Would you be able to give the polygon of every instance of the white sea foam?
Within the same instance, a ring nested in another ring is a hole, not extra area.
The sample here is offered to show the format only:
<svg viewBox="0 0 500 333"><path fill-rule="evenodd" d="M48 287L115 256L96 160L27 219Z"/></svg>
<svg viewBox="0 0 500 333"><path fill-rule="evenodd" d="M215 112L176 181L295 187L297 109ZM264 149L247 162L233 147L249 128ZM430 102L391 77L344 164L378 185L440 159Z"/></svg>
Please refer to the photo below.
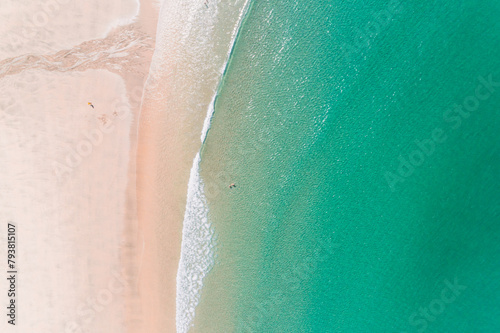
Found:
<svg viewBox="0 0 500 333"><path fill-rule="evenodd" d="M215 94L209 106L206 118L205 118L202 131L201 136L200 138L202 143L205 141L207 134L211 124L211 120L213 116L213 114L215 110L215 101L217 94Z"/></svg>
<svg viewBox="0 0 500 333"><path fill-rule="evenodd" d="M199 152L195 157L190 174L185 214L183 223L181 256L177 276L177 309L176 318L177 332L187 332L191 326L195 313L195 309L199 301L204 278L213 266L214 262L214 252L215 246L214 237L215 233L208 219L208 210L206 198L204 192L204 185L200 177L199 171L200 157Z"/></svg>

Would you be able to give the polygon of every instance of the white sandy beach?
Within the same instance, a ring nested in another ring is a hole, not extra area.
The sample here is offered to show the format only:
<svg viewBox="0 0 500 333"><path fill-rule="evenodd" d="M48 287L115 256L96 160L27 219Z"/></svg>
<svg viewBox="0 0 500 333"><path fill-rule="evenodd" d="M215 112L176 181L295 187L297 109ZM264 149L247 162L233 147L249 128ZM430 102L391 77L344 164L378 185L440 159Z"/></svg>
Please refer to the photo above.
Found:
<svg viewBox="0 0 500 333"><path fill-rule="evenodd" d="M0 183L2 187L0 215L3 226L12 221L17 227L17 264L18 276L16 290L17 317L15 327L2 320L0 326L1 332L114 332L141 331L143 302L138 285L143 240L138 229L136 210L135 176L138 118L143 87L154 45L157 11L150 2L144 2L138 16L139 4L134 1L108 1L104 4L94 1L78 4L72 1L54 2L50 4L28 4L11 2L0 10L2 36L7 36L0 48L0 88L3 92L0 98L0 161L3 167ZM50 19L42 24L30 19L46 16ZM0 256L6 259L7 247L1 247ZM0 239L3 245L8 233L1 232ZM7 290L7 282L3 279L0 288Z"/></svg>
<svg viewBox="0 0 500 333"><path fill-rule="evenodd" d="M7 93L8 108L2 107L1 135L1 158L4 169L1 176L2 198L1 221L12 221L18 228L18 260L19 280L18 287L19 321L16 328L26 332L64 332L67 327L77 326L95 332L105 328L122 332L124 322L122 305L123 289L110 292L108 285L116 273L121 275L120 250L123 244L128 165L132 116L130 106L126 101L126 89L123 79L117 75L103 70L90 70L82 72L59 73L36 70L27 70L0 80L0 89ZM90 97L95 106L95 110L86 104Z"/></svg>
<svg viewBox="0 0 500 333"><path fill-rule="evenodd" d="M2 46L0 50L0 59L9 58L25 54L46 54L69 49L85 41L104 38L113 28L130 24L135 20L139 12L139 2L135 0L115 1L101 1L93 0L82 2L70 0L57 0L41 2L5 0L2 4L0 15L0 33L3 37Z"/></svg>

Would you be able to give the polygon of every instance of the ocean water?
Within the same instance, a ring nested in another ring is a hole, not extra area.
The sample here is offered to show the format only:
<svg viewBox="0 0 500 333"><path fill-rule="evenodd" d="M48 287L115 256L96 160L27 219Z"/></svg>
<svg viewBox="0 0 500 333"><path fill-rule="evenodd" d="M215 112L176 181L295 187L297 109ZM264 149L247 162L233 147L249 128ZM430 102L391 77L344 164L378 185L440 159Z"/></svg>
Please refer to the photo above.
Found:
<svg viewBox="0 0 500 333"><path fill-rule="evenodd" d="M253 1L241 26L230 60L216 97L210 127L203 144L197 169L207 209L203 215L210 221L217 249L212 267L206 272L191 332L500 332L500 172L499 145L500 121L500 3L493 1L449 1L407 2L370 0L366 1Z"/></svg>

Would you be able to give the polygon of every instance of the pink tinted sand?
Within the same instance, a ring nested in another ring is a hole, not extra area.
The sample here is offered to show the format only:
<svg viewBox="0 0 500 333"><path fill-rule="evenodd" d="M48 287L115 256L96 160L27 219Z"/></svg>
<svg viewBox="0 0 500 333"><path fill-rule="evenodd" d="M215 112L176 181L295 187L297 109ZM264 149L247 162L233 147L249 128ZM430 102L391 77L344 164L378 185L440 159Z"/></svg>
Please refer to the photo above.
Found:
<svg viewBox="0 0 500 333"><path fill-rule="evenodd" d="M36 26L35 32L43 37L40 43L33 35L16 32L16 28L23 25L22 15L15 16L16 11L1 15L10 18L15 43L3 45L0 61L0 87L9 92L0 99L1 161L6 167L0 180L4 189L0 214L2 220L16 223L20 235L19 252L20 273L18 302L23 309L15 329L28 332L175 332L175 279L179 255L184 190L170 189L168 198L162 196L168 183L162 183L158 173L163 167L169 178L189 173L178 170L184 166L173 163L165 165L158 158L163 152L158 143L159 131L149 130L155 116L143 107L144 116L138 133L142 93L154 47L158 10L148 1L142 1L139 16L135 23L117 27L107 34L104 28L91 22L97 16L105 21L130 20L133 4L120 13L122 1L111 2L112 11L101 6L98 12L92 11L96 4L84 3L84 17L65 15L79 9L76 4L61 5L48 14L55 17L45 25ZM8 332L14 330L2 320L0 330ZM174 141L162 141L162 147L175 145ZM174 209L163 212L163 204ZM41 9L31 8L31 13L39 13ZM158 216L172 215L165 220ZM63 38L54 31L63 32ZM3 247L0 255L5 258Z"/></svg>

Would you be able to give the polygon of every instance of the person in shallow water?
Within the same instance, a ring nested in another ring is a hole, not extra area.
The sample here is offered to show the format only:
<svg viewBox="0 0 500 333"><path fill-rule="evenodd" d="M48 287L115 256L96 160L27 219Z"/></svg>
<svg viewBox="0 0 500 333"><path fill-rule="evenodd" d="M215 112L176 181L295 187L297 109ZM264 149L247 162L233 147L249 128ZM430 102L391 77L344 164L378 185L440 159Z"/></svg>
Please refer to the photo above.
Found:
<svg viewBox="0 0 500 333"><path fill-rule="evenodd" d="M229 185L229 187L230 189L234 187L235 187L237 186L233 183Z"/></svg>

